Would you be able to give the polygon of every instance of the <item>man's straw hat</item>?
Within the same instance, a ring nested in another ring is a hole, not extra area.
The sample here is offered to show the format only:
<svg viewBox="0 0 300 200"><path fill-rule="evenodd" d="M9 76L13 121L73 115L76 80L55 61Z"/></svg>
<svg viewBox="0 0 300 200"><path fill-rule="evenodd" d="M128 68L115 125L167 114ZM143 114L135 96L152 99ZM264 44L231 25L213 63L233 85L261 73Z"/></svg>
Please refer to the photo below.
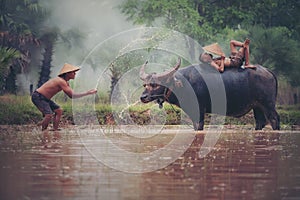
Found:
<svg viewBox="0 0 300 200"><path fill-rule="evenodd" d="M213 43L215 44L208 45L202 48L204 49L204 50L217 55L221 55L220 56L224 54L221 48L218 44L219 43Z"/></svg>
<svg viewBox="0 0 300 200"><path fill-rule="evenodd" d="M76 66L70 65L72 64L65 63L61 70L60 71L58 75L59 76L66 73L80 70L80 68Z"/></svg>

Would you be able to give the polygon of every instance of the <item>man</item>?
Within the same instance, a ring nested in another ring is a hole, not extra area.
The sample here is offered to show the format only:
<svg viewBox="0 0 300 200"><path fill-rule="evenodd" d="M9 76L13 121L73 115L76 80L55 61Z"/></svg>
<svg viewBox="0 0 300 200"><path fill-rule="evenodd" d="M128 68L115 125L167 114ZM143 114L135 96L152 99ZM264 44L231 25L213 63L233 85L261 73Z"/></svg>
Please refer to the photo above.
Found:
<svg viewBox="0 0 300 200"><path fill-rule="evenodd" d="M62 110L55 102L50 99L59 92L62 91L71 98L78 98L89 95L95 94L97 92L96 88L83 93L74 93L69 84L68 81L75 78L76 72L81 68L68 64L64 64L64 65L59 73L58 77L49 80L40 87L33 92L32 97L32 101L37 108L43 113L44 119L39 123L42 127L42 130L46 130L53 116L53 130L58 130L60 119L62 115ZM52 115L54 111L54 116Z"/></svg>
<svg viewBox="0 0 300 200"><path fill-rule="evenodd" d="M256 68L255 66L250 64L249 57L249 47L250 41L251 40L247 39L243 43L235 40L231 40L230 43L231 54L228 59L222 51L218 50L218 53L222 56L218 58L213 58L212 55L205 52L201 54L199 58L200 60L201 61L209 64L213 67L217 69L218 71L222 72L224 71L224 67L238 67L242 66L244 61L245 61L244 69L245 68ZM210 51L214 51L210 48L208 48L204 47L204 50ZM236 47L240 47L239 51Z"/></svg>

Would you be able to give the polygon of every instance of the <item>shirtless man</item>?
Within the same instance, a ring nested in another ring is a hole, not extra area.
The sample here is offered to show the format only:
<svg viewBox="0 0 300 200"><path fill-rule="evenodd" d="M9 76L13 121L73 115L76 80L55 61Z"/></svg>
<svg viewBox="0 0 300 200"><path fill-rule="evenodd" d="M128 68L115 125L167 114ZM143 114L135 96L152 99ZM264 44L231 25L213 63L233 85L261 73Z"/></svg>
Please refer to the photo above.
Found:
<svg viewBox="0 0 300 200"><path fill-rule="evenodd" d="M42 130L46 130L53 116L54 111L53 130L58 130L60 120L63 110L55 103L50 99L59 92L63 90L65 94L71 98L78 98L89 95L95 94L97 92L96 88L83 93L74 93L69 84L68 81L75 78L76 73L80 68L69 64L65 64L58 75L59 76L49 80L40 87L33 92L32 97L32 101L37 108L43 113L44 119L39 123L42 127Z"/></svg>
<svg viewBox="0 0 300 200"><path fill-rule="evenodd" d="M244 69L245 68L256 68L255 66L250 64L249 59L249 45L250 41L251 40L247 39L243 43L235 40L231 40L230 43L231 54L228 59L226 56L225 58L225 54L221 55L221 57L217 58L213 58L212 55L205 52L200 55L199 59L203 62L210 64L211 66L215 68L219 71L222 72L224 71L224 67L238 67L242 66L244 61L245 61ZM236 47L240 47L239 51Z"/></svg>

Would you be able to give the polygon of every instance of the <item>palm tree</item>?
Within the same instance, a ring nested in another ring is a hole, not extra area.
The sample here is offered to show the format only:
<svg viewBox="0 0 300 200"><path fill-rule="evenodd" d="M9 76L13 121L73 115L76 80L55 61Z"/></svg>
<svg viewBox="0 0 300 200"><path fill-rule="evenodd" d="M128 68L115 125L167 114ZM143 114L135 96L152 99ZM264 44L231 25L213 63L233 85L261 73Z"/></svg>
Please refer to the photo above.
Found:
<svg viewBox="0 0 300 200"><path fill-rule="evenodd" d="M9 72L5 74L6 86L10 88L8 92L16 93L15 80L15 73L19 73L28 70L31 59L31 48L39 46L40 42L34 33L37 30L40 23L44 16L41 8L36 1L30 1L26 0L22 1L16 0L0 0L0 47L10 49L10 48L14 49L20 53L20 56L15 56L11 57L12 60L10 66L5 67ZM1 65L5 65L4 61ZM10 87L11 83L13 85Z"/></svg>
<svg viewBox="0 0 300 200"><path fill-rule="evenodd" d="M39 87L48 80L49 80L51 71L51 64L53 53L54 44L57 39L57 35L56 31L49 31L49 32L44 34L41 39L42 45L44 50L42 63L41 68L40 75L37 87Z"/></svg>
<svg viewBox="0 0 300 200"><path fill-rule="evenodd" d="M11 72L12 74L26 72L30 65L31 59L40 59L38 58L32 58L31 55L32 49L40 49L43 53L43 58L41 64L41 68L39 80L37 86L40 86L50 78L52 57L54 52L53 50L56 42L59 38L70 47L74 37L77 44L80 44L80 39L84 36L77 30L70 30L65 33L61 33L59 29L55 28L45 28L43 21L50 13L46 11L38 4L38 1L34 1L26 0L22 1L14 0L0 0L0 45L6 47L11 47L17 50L21 53L20 57L14 59ZM16 80L10 80L6 78L11 85ZM13 75L8 77L14 77Z"/></svg>
<svg viewBox="0 0 300 200"><path fill-rule="evenodd" d="M6 83L7 83L7 78L9 77L10 71L14 70L12 68L12 66L13 60L16 59L20 58L21 54L17 50L10 48L8 48L0 47L0 56L1 54L0 63L0 94L2 94L7 90L9 90L16 89L16 85L15 83L10 85L8 89L7 87L8 87ZM12 79L14 78L16 77L12 77ZM12 72L11 75L13 75Z"/></svg>
<svg viewBox="0 0 300 200"><path fill-rule="evenodd" d="M44 29L40 32L44 35L40 36L41 46L44 50L42 63L41 68L40 75L37 87L39 87L44 83L50 78L51 69L52 65L51 64L54 51L55 43L56 45L57 41L61 41L66 45L69 50L73 45L81 47L82 45L82 39L84 36L80 30L78 29L74 29L74 28L62 33L58 28L54 27L49 29Z"/></svg>

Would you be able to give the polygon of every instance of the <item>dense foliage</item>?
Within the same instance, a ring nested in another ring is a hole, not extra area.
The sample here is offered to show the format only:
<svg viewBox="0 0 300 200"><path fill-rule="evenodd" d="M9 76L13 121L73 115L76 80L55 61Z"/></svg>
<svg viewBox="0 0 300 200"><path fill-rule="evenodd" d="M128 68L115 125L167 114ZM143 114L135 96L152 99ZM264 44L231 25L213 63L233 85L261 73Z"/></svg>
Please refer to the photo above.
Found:
<svg viewBox="0 0 300 200"><path fill-rule="evenodd" d="M16 89L15 79L16 79L15 74L23 71L27 71L29 67L32 53L32 48L40 45L38 38L39 30L40 30L42 21L44 20L46 15L44 11L36 1L22 0L0 0L0 43L1 55L2 57L0 61L0 73L2 76L0 80L0 94L6 92L15 93Z"/></svg>
<svg viewBox="0 0 300 200"><path fill-rule="evenodd" d="M135 24L140 24L150 26L162 26L182 32L199 41L200 44L206 45L212 42L224 43L226 41L228 47L230 39L235 39L243 41L248 36L251 40L250 46L252 55L251 59L254 63L258 63L274 70L277 75L285 75L293 85L299 86L300 82L298 78L300 71L300 56L296 56L300 54L300 23L298 19L300 18L300 1L296 0L247 0L243 1L229 0L145 0L125 0L120 6L120 10L126 15L128 20L131 20Z"/></svg>
<svg viewBox="0 0 300 200"><path fill-rule="evenodd" d="M214 42L218 42L227 48L230 39L244 40L248 36L251 40L251 62L260 64L273 70L277 75L285 77L294 86L300 86L300 55L300 21L300 0L248 0L242 1L228 0L125 0L119 7L121 12L131 21L135 24L151 26L161 26L176 30L188 35L203 45ZM46 22L51 15L50 11L45 8L45 3L51 2L38 0L0 0L0 49L1 53L0 66L0 94L7 93L16 93L17 88L15 80L18 73L28 73L32 64L40 63L39 85L49 79L51 69L52 57L56 48L55 44L59 40L70 48L70 43L80 45L80 39L84 37L79 30L67 30L63 33L57 27L47 27ZM126 55L110 65L112 88L123 72L133 66L135 61L140 61L137 57L133 58Z"/></svg>
<svg viewBox="0 0 300 200"><path fill-rule="evenodd" d="M47 20L52 13L44 7L45 2L40 0L0 0L0 49L1 53L0 66L0 72L1 76L0 83L0 94L9 93L16 93L17 89L16 82L16 74L25 73L29 73L32 65L40 65L40 73L38 85L39 86L46 82L50 77L52 57L54 53L55 44L58 39L70 46L70 40L75 39L77 44L80 43L80 39L82 36L78 29L72 29L62 33L57 27L47 26Z"/></svg>

